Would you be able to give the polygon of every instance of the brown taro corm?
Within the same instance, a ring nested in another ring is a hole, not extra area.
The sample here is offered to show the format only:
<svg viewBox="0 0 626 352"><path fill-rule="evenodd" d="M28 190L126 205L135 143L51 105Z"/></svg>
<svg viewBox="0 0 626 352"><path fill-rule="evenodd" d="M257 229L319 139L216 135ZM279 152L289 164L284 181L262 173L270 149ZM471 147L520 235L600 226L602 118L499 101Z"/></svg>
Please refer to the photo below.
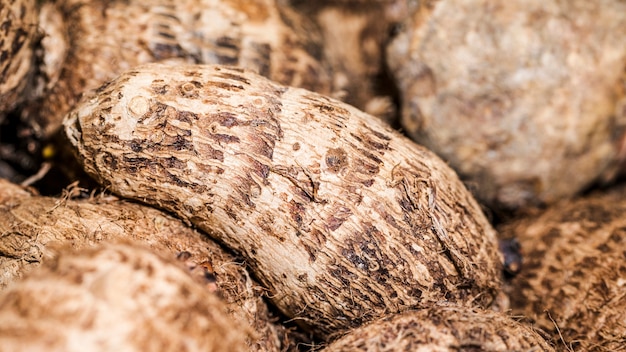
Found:
<svg viewBox="0 0 626 352"><path fill-rule="evenodd" d="M64 122L67 134L87 172L113 192L160 207L197 226L245 257L256 277L268 288L270 299L288 316L322 336L352 328L382 315L442 300L470 302L487 307L498 294L502 264L494 231L480 207L452 170L432 152L414 143L378 119L344 103L306 90L280 85L250 71L217 65L177 65L148 64L125 72L116 79L85 96Z"/></svg>
<svg viewBox="0 0 626 352"><path fill-rule="evenodd" d="M144 248L128 244L107 244L102 246L74 251L64 249L53 259L31 272L22 280L13 283L0 293L0 346L7 351L184 351L246 351L246 340L252 332L251 328L234 319L227 313L225 303L214 293L210 292L196 282L174 261L165 259Z"/></svg>
<svg viewBox="0 0 626 352"><path fill-rule="evenodd" d="M616 172L616 166L626 155L626 2L619 0L603 0L597 1L519 0L495 2L487 0L443 0L423 2L387 49L388 62L401 91L403 128L412 138L432 149L472 184L481 200L495 207L517 209L571 197L594 182L610 180Z"/></svg>
<svg viewBox="0 0 626 352"><path fill-rule="evenodd" d="M327 346L322 352L393 352L397 351L428 352L434 351L445 352L470 351L555 351L540 333L502 313L474 308L441 303L432 305L422 310L414 310L388 316L352 330Z"/></svg>
<svg viewBox="0 0 626 352"><path fill-rule="evenodd" d="M0 0L0 122L5 114L16 107L23 100L24 92L34 71L34 44L38 37L38 16L35 0Z"/></svg>
<svg viewBox="0 0 626 352"><path fill-rule="evenodd" d="M622 185L612 190L594 193L572 201L558 203L544 212L503 225L499 230L502 236L516 237L525 253L525 260L519 276L515 278L507 288L514 314L523 315L535 321L536 326L551 332L564 349L591 351L617 351L626 348L626 216L626 187Z"/></svg>
<svg viewBox="0 0 626 352"><path fill-rule="evenodd" d="M42 30L47 41L43 43L42 76L36 90L41 98L24 111L25 118L32 122L46 136L52 135L60 126L63 117L76 102L83 92L97 87L124 71L142 63L159 61L173 64L186 63L212 63L245 67L284 84L303 87L330 95L330 76L321 60L322 52L319 35L315 26L279 0L254 0L250 1L232 0L127 0L61 0L53 4L46 4L46 13L42 15ZM52 21L52 17L62 19Z"/></svg>
<svg viewBox="0 0 626 352"><path fill-rule="evenodd" d="M232 255L208 238L187 226L181 221L158 210L139 204L98 196L88 199L55 198L32 195L19 186L0 178L0 263L0 292L42 264L54 257L54 247L65 246L78 250L84 250L104 242L125 240L139 243L172 260L176 259L184 264L198 281L209 291L213 291L224 300L228 311L234 319L254 328L255 333L248 336L248 351L283 351L295 345L294 338L285 328L273 322L278 319L270 313L264 299L264 289L250 277L243 260Z"/></svg>
<svg viewBox="0 0 626 352"><path fill-rule="evenodd" d="M332 68L333 86L337 98L373 115L380 117L393 125L396 121L397 110L393 101L396 90L386 72L384 56L384 49L395 27L409 17L411 8L415 6L414 1L400 0L368 0L324 1L291 0L295 7L313 19L320 27L323 40L324 55Z"/></svg>

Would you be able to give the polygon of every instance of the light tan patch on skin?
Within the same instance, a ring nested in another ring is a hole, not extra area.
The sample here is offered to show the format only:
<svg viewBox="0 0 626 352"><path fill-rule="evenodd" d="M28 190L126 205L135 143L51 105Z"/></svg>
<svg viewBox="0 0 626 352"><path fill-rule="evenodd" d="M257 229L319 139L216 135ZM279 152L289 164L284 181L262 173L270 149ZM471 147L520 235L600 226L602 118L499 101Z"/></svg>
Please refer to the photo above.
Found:
<svg viewBox="0 0 626 352"><path fill-rule="evenodd" d="M133 116L137 117L141 117L149 111L150 107L149 100L144 97L140 96L136 96L131 99L131 100L128 105L129 110Z"/></svg>

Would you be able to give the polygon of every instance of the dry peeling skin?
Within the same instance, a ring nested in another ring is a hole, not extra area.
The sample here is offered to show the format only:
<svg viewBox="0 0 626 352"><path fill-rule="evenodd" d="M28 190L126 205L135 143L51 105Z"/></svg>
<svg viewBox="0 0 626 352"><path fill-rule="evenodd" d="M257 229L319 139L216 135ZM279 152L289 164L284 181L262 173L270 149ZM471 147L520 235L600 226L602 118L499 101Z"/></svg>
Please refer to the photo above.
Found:
<svg viewBox="0 0 626 352"><path fill-rule="evenodd" d="M36 118L45 135L49 136L59 128L63 117L75 103L84 91L97 87L124 71L142 63L158 61L236 65L254 70L279 82L330 94L330 77L320 62L322 50L314 29L307 27L308 21L275 0L150 0L114 1L90 0L58 0L58 9L67 24L67 33L58 33L58 22L46 21L43 30L53 42L53 36L67 36L69 49L57 83L46 91L42 102L24 113L30 119ZM63 54L55 51L63 50L63 46L47 45L45 58L52 61Z"/></svg>
<svg viewBox="0 0 626 352"><path fill-rule="evenodd" d="M33 67L33 44L37 35L37 17L36 4L34 0L0 0L0 116L14 108L21 102L24 89L27 85L29 76Z"/></svg>
<svg viewBox="0 0 626 352"><path fill-rule="evenodd" d="M100 248L85 249L74 253L61 253L59 257L32 272L22 281L16 282L0 294L0 346L7 351L227 351L246 351L245 339L251 328L239 324L226 313L224 302L195 282L183 269L143 248L126 245L108 245Z"/></svg>
<svg viewBox="0 0 626 352"><path fill-rule="evenodd" d="M301 89L285 87L248 71L220 66L170 66L151 64L130 71L88 95L65 120L66 131L88 173L119 195L144 201L177 214L244 255L258 278L269 288L271 299L283 312L323 335L353 327L388 312L394 312L440 300L468 301L487 306L499 290L500 261L494 231L470 194L450 168L432 153L405 138L374 117L338 101Z"/></svg>
<svg viewBox="0 0 626 352"><path fill-rule="evenodd" d="M517 237L525 253L525 261L521 273L509 287L512 308L516 314L522 314L536 321L537 326L553 333L556 340L563 338L562 350L572 349L578 351L623 351L626 347L626 247L626 188L622 186L605 194L596 193L574 201L559 203L538 216L530 217L501 227L501 235Z"/></svg>
<svg viewBox="0 0 626 352"><path fill-rule="evenodd" d="M451 305L434 305L426 309L391 315L351 331L325 348L322 352L346 351L383 352L409 351L414 352L501 351L555 351L542 336L530 328L501 313Z"/></svg>
<svg viewBox="0 0 626 352"><path fill-rule="evenodd" d="M179 220L152 208L127 202L95 198L90 200L66 200L32 195L16 185L0 179L0 291L47 260L54 256L53 248L63 245L78 249L94 246L101 242L120 240L130 240L140 243L168 258L183 260L199 282L205 285L209 291L214 291L225 300L229 313L237 319L253 327L256 334L250 334L249 351L282 351L289 347L291 337L282 326L275 324L262 297L263 288L250 277L242 260L229 254L214 242L188 227Z"/></svg>
<svg viewBox="0 0 626 352"><path fill-rule="evenodd" d="M403 98L402 117L404 128L414 139L435 151L463 176L475 184L480 198L492 205L516 208L539 203L550 203L573 195L600 177L611 178L617 158L624 158L623 144L626 110L616 102L626 97L620 77L626 68L626 2L618 0L585 1L523 0L496 2L485 0L443 0L427 2L415 13L412 20L388 48L389 64L398 82Z"/></svg>

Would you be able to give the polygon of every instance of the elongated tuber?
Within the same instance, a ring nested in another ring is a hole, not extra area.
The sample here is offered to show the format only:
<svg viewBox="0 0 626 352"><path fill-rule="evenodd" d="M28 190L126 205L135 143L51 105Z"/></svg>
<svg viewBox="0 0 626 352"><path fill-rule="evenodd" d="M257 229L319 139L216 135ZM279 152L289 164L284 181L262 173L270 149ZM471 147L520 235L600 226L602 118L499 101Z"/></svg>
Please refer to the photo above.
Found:
<svg viewBox="0 0 626 352"><path fill-rule="evenodd" d="M65 23L66 32L59 32L57 21L46 21L43 30L48 37L66 37L67 50L60 71L42 69L45 74L59 76L55 84L42 90L40 101L24 111L25 118L37 124L45 136L49 136L59 128L63 117L85 91L99 86L124 71L142 63L159 61L173 63L215 63L245 67L285 84L304 87L324 93L330 93L329 75L321 61L321 45L315 29L307 20L279 1L271 0L242 1L238 0L151 0L113 1L91 0L61 0L55 6ZM45 58L55 58L63 45L46 45Z"/></svg>
<svg viewBox="0 0 626 352"><path fill-rule="evenodd" d="M470 302L487 307L499 290L501 263L494 231L474 199L451 169L431 152L410 141L377 119L343 103L303 89L285 87L244 69L220 66L151 64L132 69L87 95L65 121L65 130L87 172L116 194L158 206L197 226L244 256L258 278L268 288L273 302L288 316L324 335L359 325L378 316L442 300Z"/></svg>
<svg viewBox="0 0 626 352"><path fill-rule="evenodd" d="M34 67L34 44L38 36L37 30L38 20L35 0L0 0L0 7L0 121L5 113L15 108L23 100L23 96Z"/></svg>

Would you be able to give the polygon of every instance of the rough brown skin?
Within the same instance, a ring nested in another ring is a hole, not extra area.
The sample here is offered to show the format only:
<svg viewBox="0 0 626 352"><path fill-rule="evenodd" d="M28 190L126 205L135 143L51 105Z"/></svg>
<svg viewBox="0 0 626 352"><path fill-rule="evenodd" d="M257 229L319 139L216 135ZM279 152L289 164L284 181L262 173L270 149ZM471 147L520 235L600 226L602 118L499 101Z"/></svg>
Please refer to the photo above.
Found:
<svg viewBox="0 0 626 352"><path fill-rule="evenodd" d="M58 32L58 22L46 21L43 30L49 38L63 36L67 37L67 52L60 71L43 68L43 83L56 80L46 76L59 74L58 80L52 87L40 88L42 101L23 112L27 119L34 120L45 136L49 136L60 127L62 119L84 91L94 88L115 77L121 72L142 63L166 60L171 63L208 63L234 65L249 68L284 84L303 87L324 93L330 93L330 79L325 67L320 62L322 52L316 30L307 27L308 20L295 13L288 7L274 0L255 0L251 1L233 0L216 1L210 0L112 0L59 0L56 5L66 24L66 32ZM64 46L45 46L44 58L50 59L64 55L57 52Z"/></svg>
<svg viewBox="0 0 626 352"><path fill-rule="evenodd" d="M626 116L626 64L625 64L620 78L618 81L616 92L616 96L621 97L616 104L616 116L621 117ZM623 178L626 174L626 136L625 134L619 142L618 147L619 148L618 155L618 161L620 164L620 168L618 171L619 175L618 178Z"/></svg>
<svg viewBox="0 0 626 352"><path fill-rule="evenodd" d="M34 64L33 57L33 45L37 38L37 13L35 0L0 0L0 122L5 113L15 108L23 99L23 91L27 87L29 76L33 71Z"/></svg>
<svg viewBox="0 0 626 352"><path fill-rule="evenodd" d="M441 300L462 301L488 306L499 290L501 263L494 231L477 204L453 171L434 154L408 140L379 120L341 102L301 89L285 87L248 71L220 66L167 66L154 63L131 70L86 96L65 121L66 132L87 172L120 196L137 199L173 212L245 256L256 275L269 290L271 299L282 311L323 336L351 328L389 312L395 312Z"/></svg>
<svg viewBox="0 0 626 352"><path fill-rule="evenodd" d="M0 345L7 351L41 350L52 351L246 351L245 339L252 329L235 321L226 311L224 302L196 282L179 266L143 248L126 244L108 245L102 247L83 249L78 252L61 253L58 257L32 272L23 280L13 284L0 294Z"/></svg>
<svg viewBox="0 0 626 352"><path fill-rule="evenodd" d="M60 77L63 71L68 54L70 50L70 34L69 28L74 28L73 22L67 20L68 16L63 14L58 2L44 1L39 5L38 16L39 30L42 34L35 51L37 66L37 71L34 75L34 81L26 92L28 101L34 101L52 91L59 82Z"/></svg>
<svg viewBox="0 0 626 352"><path fill-rule="evenodd" d="M262 298L264 289L250 277L242 259L229 254L214 242L190 228L180 221L155 209L132 203L99 197L81 200L52 198L32 195L16 185L0 179L0 274L0 291L55 255L53 248L60 246L70 246L76 250L85 250L102 242L125 240L137 242L166 257L184 262L196 279L210 291L218 294L225 302L228 311L235 319L253 327L255 332L248 339L249 351L283 351L293 347L292 338L282 326L273 323L273 318Z"/></svg>
<svg viewBox="0 0 626 352"><path fill-rule="evenodd" d="M521 0L496 3L486 0L443 0L424 2L388 49L389 64L402 92L402 123L408 134L434 151L474 185L480 198L494 207L516 209L571 197L594 182L613 178L617 161L625 157L626 95L621 77L626 66L626 2L618 0L587 1Z"/></svg>
<svg viewBox="0 0 626 352"><path fill-rule="evenodd" d="M623 351L626 347L626 263L624 259L626 255L626 187L622 186L602 194L598 192L571 202L562 202L537 215L528 217L508 224L500 228L501 235L509 237L516 236L525 254L521 273L508 287L514 314L522 314L534 320L537 326L551 332L562 350L589 351Z"/></svg>
<svg viewBox="0 0 626 352"><path fill-rule="evenodd" d="M291 0L294 6L318 23L322 32L324 52L328 62L332 66L335 97L371 114L382 118L392 124L396 122L397 112L392 99L395 91L385 72L384 49L395 26L408 17L414 1L400 0L375 0L321 1Z"/></svg>
<svg viewBox="0 0 626 352"><path fill-rule="evenodd" d="M409 311L383 318L351 331L325 348L322 352L358 351L377 352L393 352L400 351L423 352L437 351L441 352L476 351L554 351L551 345L538 333L502 313L446 304L437 304L420 311Z"/></svg>

